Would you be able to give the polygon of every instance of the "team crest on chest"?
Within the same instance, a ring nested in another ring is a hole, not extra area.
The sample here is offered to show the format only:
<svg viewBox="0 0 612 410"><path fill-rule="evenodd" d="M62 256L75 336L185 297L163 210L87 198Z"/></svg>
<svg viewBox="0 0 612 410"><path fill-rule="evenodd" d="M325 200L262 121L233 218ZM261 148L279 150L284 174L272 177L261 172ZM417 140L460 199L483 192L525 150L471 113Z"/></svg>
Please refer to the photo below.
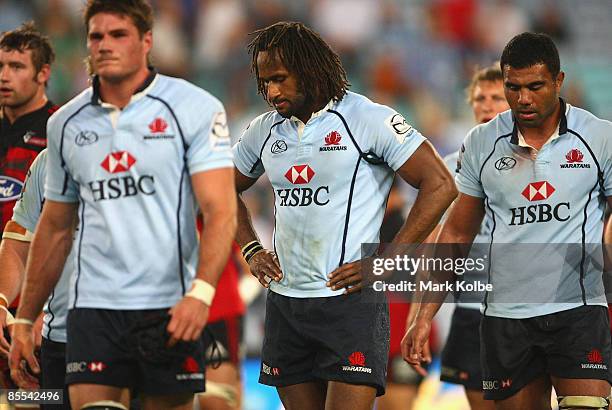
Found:
<svg viewBox="0 0 612 410"><path fill-rule="evenodd" d="M324 145L319 148L319 152L330 151L347 151L347 146L342 143L342 137L338 131L331 131L324 139Z"/></svg>

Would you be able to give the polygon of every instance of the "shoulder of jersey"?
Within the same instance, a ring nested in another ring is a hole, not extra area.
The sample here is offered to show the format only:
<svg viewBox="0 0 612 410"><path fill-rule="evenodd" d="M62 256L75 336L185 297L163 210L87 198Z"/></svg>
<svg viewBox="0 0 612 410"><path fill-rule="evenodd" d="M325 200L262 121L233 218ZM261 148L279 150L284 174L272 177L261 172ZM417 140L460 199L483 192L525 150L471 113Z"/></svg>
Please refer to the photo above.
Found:
<svg viewBox="0 0 612 410"><path fill-rule="evenodd" d="M584 109L572 106L568 104L567 118L568 122L567 127L571 130L579 134L584 138L590 139L595 138L601 138L610 139L612 136L612 122L598 117Z"/></svg>
<svg viewBox="0 0 612 410"><path fill-rule="evenodd" d="M70 116L76 112L84 106L91 103L92 93L92 89L93 88L89 87L74 97L66 103L59 107L53 112L49 118L49 121L57 121L60 119L65 119Z"/></svg>
<svg viewBox="0 0 612 410"><path fill-rule="evenodd" d="M362 113L370 116L375 115L378 113L386 113L393 111L390 107L380 104L374 102L364 95L349 91L345 95L342 100L334 104L332 109L346 115L356 114L358 115Z"/></svg>
<svg viewBox="0 0 612 410"><path fill-rule="evenodd" d="M509 138L514 126L511 111L509 110L499 114L487 123L477 125L468 132L465 143L471 145L476 144L482 146L489 146L495 144L496 140L503 136L507 136Z"/></svg>
<svg viewBox="0 0 612 410"><path fill-rule="evenodd" d="M167 99L169 103L174 104L185 102L195 110L200 111L212 106L216 110L223 106L220 100L207 91L183 79L157 74L156 82L150 90L146 94L164 99Z"/></svg>
<svg viewBox="0 0 612 410"><path fill-rule="evenodd" d="M283 117L274 110L271 110L260 115L254 118L248 125L247 130L253 131L257 130L261 131L257 134L265 138L267 136L267 132L275 123L281 122L286 119ZM263 135L264 131L266 135Z"/></svg>

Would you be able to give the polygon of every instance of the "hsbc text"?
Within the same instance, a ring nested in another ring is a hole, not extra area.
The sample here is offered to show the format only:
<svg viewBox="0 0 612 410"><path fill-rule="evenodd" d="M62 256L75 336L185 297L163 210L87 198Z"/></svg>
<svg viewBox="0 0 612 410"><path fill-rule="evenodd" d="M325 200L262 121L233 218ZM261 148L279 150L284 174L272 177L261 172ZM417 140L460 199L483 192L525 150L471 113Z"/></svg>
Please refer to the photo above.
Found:
<svg viewBox="0 0 612 410"><path fill-rule="evenodd" d="M510 225L521 225L535 223L549 222L553 220L560 221L567 221L570 217L570 205L568 201L564 203L560 203L553 206L549 204L541 204L511 208L512 218Z"/></svg>
<svg viewBox="0 0 612 410"><path fill-rule="evenodd" d="M117 199L123 197L128 197L137 195L141 193L145 195L151 195L155 194L154 181L154 177L149 175L144 175L137 179L129 175L121 177L112 178L105 180L100 180L89 182L89 186L92 192L95 201Z"/></svg>
<svg viewBox="0 0 612 410"><path fill-rule="evenodd" d="M329 203L329 190L328 186L322 186L313 191L313 189L309 188L276 189L277 194L281 201L279 206L287 206L291 207L302 206L308 206L313 203L319 206L323 206Z"/></svg>

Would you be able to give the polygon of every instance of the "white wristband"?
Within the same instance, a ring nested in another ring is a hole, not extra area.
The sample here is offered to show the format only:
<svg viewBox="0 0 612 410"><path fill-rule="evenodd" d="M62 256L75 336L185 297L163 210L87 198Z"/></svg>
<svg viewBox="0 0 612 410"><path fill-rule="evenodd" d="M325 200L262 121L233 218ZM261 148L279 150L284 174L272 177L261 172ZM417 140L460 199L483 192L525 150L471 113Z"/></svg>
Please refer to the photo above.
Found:
<svg viewBox="0 0 612 410"><path fill-rule="evenodd" d="M215 293L215 288L209 283L201 279L194 279L191 290L185 294L185 296L194 298L202 301L205 305L210 306L214 297Z"/></svg>
<svg viewBox="0 0 612 410"><path fill-rule="evenodd" d="M33 326L34 322L31 320L23 318L15 318L13 324L25 324L31 326Z"/></svg>
<svg viewBox="0 0 612 410"><path fill-rule="evenodd" d="M4 306L0 305L0 309L4 310L6 313L6 318L5 322L7 326L15 323L15 319L9 310Z"/></svg>

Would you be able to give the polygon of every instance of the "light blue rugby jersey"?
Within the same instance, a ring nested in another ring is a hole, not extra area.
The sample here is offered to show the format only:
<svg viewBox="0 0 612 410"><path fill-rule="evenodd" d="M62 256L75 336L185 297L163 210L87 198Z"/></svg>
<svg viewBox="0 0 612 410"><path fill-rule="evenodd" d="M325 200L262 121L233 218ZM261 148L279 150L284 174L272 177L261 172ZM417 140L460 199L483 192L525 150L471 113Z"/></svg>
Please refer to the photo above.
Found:
<svg viewBox="0 0 612 410"><path fill-rule="evenodd" d="M30 232L34 232L39 219L44 201L44 184L46 173L46 162L47 152L45 148L37 157L29 169L22 195L15 206L12 219ZM42 336L55 342L66 343L66 322L68 306L68 298L69 280L74 268L74 254L71 250L59 280L43 308L44 314Z"/></svg>
<svg viewBox="0 0 612 410"><path fill-rule="evenodd" d="M293 297L326 297L341 294L344 290L332 291L326 287L327 275L341 265L361 259L361 243L379 243L379 232L394 173L405 163L425 139L422 135L411 127L400 114L386 106L374 103L362 95L350 92L339 102L331 102L323 109L312 116L306 125L296 118L286 119L273 110L254 119L234 148L234 158L237 169L246 176L256 178L266 172L274 190L275 200L275 220L274 245L284 276L280 283L272 282L270 289L280 294ZM376 157L381 164L374 165Z"/></svg>
<svg viewBox="0 0 612 410"><path fill-rule="evenodd" d="M478 258L488 258L488 253L484 252L489 249L483 245L489 243L490 239L491 219L485 217L478 233L474 239L469 258L475 259ZM485 293L473 291L466 292L456 291L454 295L457 306L463 308L477 310L481 309L481 303L484 298ZM458 276L456 280L464 280L472 283L476 281L487 282L486 272L474 270L464 272L463 276ZM447 167L453 175L456 175L460 151L457 151L444 157L444 161ZM444 222L448 215L448 209L443 218Z"/></svg>
<svg viewBox="0 0 612 410"><path fill-rule="evenodd" d="M489 280L494 289L485 296L484 315L514 318L527 318L566 310L583 305L606 305L602 279L601 248L606 197L612 195L612 123L598 118L586 111L562 102L562 115L557 134L538 151L519 145L519 134L510 110L501 114L488 123L476 127L467 135L456 181L460 191L471 196L484 198L486 213L493 222L489 238L491 244Z"/></svg>
<svg viewBox="0 0 612 410"><path fill-rule="evenodd" d="M165 308L174 305L189 287L194 276L198 257L198 243L195 224L197 205L192 189L190 175L207 170L232 166L229 137L223 105L207 92L183 80L152 73L145 83L123 110L100 101L97 82L65 105L50 118L48 124L48 155L45 197L50 200L65 202L79 202L79 232L74 244L76 271L71 280L70 307L127 310Z"/></svg>

